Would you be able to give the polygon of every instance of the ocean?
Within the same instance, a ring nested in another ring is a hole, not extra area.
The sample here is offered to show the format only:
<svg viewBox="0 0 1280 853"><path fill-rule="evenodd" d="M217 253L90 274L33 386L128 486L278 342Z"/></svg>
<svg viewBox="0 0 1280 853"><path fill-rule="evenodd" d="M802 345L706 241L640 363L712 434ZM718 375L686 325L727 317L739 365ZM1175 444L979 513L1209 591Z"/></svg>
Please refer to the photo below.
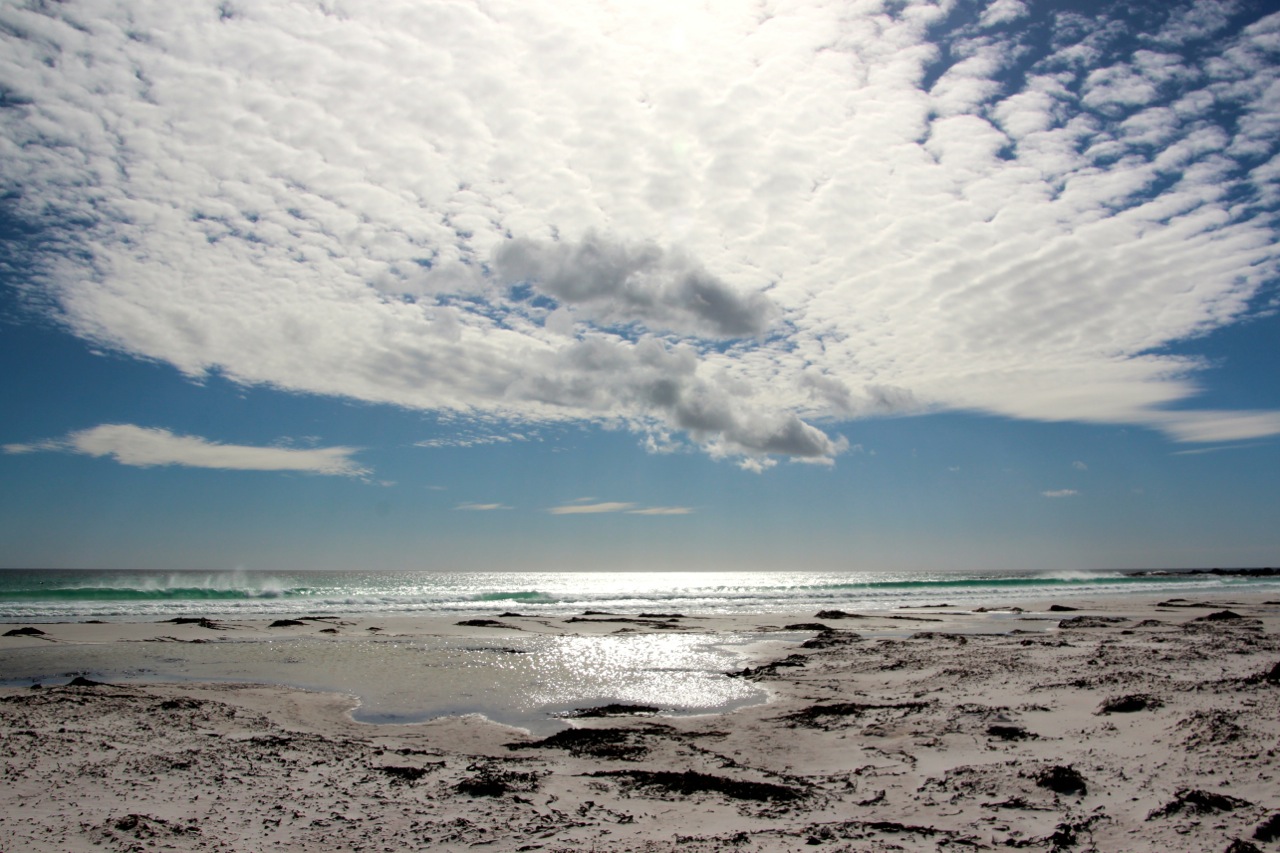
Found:
<svg viewBox="0 0 1280 853"><path fill-rule="evenodd" d="M1022 600L1134 594L1158 598L1230 595L1233 590L1280 594L1280 577L1176 572L1135 574L1118 571L1046 572L816 572L812 571L702 572L486 572L467 573L334 571L284 572L246 571L198 572L0 569L0 622L49 622L74 620L145 621L192 615L214 618L287 618L308 615L477 614L490 616L509 609L531 614L562 615L588 610L607 610L622 614L656 611L698 615L745 613L803 612L812 609L886 610L946 604L961 608L1011 606Z"/></svg>
<svg viewBox="0 0 1280 853"><path fill-rule="evenodd" d="M111 683L200 681L280 684L359 697L351 717L362 723L406 723L471 713L544 735L565 725L560 713L617 702L649 705L675 715L720 712L769 700L766 688L752 681L724 676L750 663L766 646L778 653L809 635L790 631L612 633L602 636L505 631L497 638L369 633L359 623L394 615L496 617L510 610L531 617L565 617L589 611L697 616L778 613L806 617L828 608L867 612L949 604L959 609L1008 608L1031 601L1064 603L1092 596L1140 596L1154 602L1172 598L1230 600L1233 592L1280 596L1280 578L1201 574L869 572L501 572L445 574L421 572L195 572L0 570L0 623L45 623L47 642L7 649L0 657L0 687L63 683L77 675ZM306 633L253 640L234 631L214 632L199 642L59 642L57 622L156 622L177 617L280 619L303 616L344 616L341 637Z"/></svg>

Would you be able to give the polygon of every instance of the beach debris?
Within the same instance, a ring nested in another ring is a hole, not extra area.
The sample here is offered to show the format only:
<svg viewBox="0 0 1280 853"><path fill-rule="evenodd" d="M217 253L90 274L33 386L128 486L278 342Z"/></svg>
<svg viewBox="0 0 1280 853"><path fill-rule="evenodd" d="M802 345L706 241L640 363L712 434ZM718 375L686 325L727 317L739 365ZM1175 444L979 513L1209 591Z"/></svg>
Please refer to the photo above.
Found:
<svg viewBox="0 0 1280 853"><path fill-rule="evenodd" d="M884 710L904 711L910 713L921 711L932 705L928 702L878 703L842 702L811 706L778 718L795 725L816 728L825 728L834 722L858 718L871 711Z"/></svg>
<svg viewBox="0 0 1280 853"><path fill-rule="evenodd" d="M186 824L171 822L161 818L146 814L131 813L117 819L108 821L108 827L117 831L131 834L136 838L152 838L158 835L175 835L200 834L200 827L194 823Z"/></svg>
<svg viewBox="0 0 1280 853"><path fill-rule="evenodd" d="M524 614L509 611L499 614L499 618L532 618Z"/></svg>
<svg viewBox="0 0 1280 853"><path fill-rule="evenodd" d="M1236 722L1240 712L1214 711L1196 711L1176 724L1175 729L1188 731L1183 743L1189 749L1210 745L1219 746L1236 741L1247 734L1247 730Z"/></svg>
<svg viewBox="0 0 1280 853"><path fill-rule="evenodd" d="M1277 662L1267 674L1263 678L1266 682L1274 684L1280 684L1280 662Z"/></svg>
<svg viewBox="0 0 1280 853"><path fill-rule="evenodd" d="M827 610L822 610L815 614L815 618L822 619L853 619L868 618L859 614L853 614L837 609L831 609Z"/></svg>
<svg viewBox="0 0 1280 853"><path fill-rule="evenodd" d="M1035 811L1051 811L1055 810L1054 808L1035 804L1020 796L1012 796L1002 801L981 803L984 808L1001 808L1014 810Z"/></svg>
<svg viewBox="0 0 1280 853"><path fill-rule="evenodd" d="M1149 813L1146 820L1168 817L1178 813L1196 814L1205 814L1229 811L1252 806L1250 801L1223 794L1196 789L1182 788L1175 791L1175 798L1162 807Z"/></svg>
<svg viewBox="0 0 1280 853"><path fill-rule="evenodd" d="M669 614L651 613L640 613L639 618L670 620L687 618L685 615L676 613Z"/></svg>
<svg viewBox="0 0 1280 853"><path fill-rule="evenodd" d="M1027 739L1034 739L1036 735L1019 726L1003 724L993 724L988 726L986 732L989 736L1008 741Z"/></svg>
<svg viewBox="0 0 1280 853"><path fill-rule="evenodd" d="M647 753L649 748L644 741L650 733L630 729L608 728L592 729L564 729L538 741L523 743L506 743L507 749L561 749L576 757L588 757L629 761L637 759Z"/></svg>
<svg viewBox="0 0 1280 853"><path fill-rule="evenodd" d="M805 838L805 845L815 846L840 840L863 840L876 834L889 835L912 835L928 838L939 836L938 849L954 845L965 848L984 849L988 846L974 837L962 835L952 830L941 829L933 826L914 825L885 820L847 820L836 823L812 824L797 833L778 833L784 836ZM746 839L725 838L726 843L713 849L727 849L745 844ZM774 830L756 830L752 835L758 837ZM884 849L904 849L895 844Z"/></svg>
<svg viewBox="0 0 1280 853"><path fill-rule="evenodd" d="M305 626L305 622L294 619L277 619L269 624L267 628L290 627L294 627Z"/></svg>
<svg viewBox="0 0 1280 853"><path fill-rule="evenodd" d="M1048 608L1048 612L1073 612L1078 610L1078 608L1063 605L1055 604Z"/></svg>
<svg viewBox="0 0 1280 853"><path fill-rule="evenodd" d="M858 826L863 830L883 833L919 835L929 837L940 834L952 835L955 833L943 831L931 826L926 827L917 825L904 824L894 821L859 821Z"/></svg>
<svg viewBox="0 0 1280 853"><path fill-rule="evenodd" d="M340 633L338 628L331 627L320 629L319 633L332 634L336 634Z"/></svg>
<svg viewBox="0 0 1280 853"><path fill-rule="evenodd" d="M488 763L478 763L468 766L467 771L476 774L462 780L454 786L454 790L465 795L475 797L500 797L508 793L529 793L537 790L541 776L535 772L509 771Z"/></svg>
<svg viewBox="0 0 1280 853"><path fill-rule="evenodd" d="M69 682L67 686L74 687L86 687L90 688L97 687L108 687L112 685L102 682L91 680L82 676L76 676Z"/></svg>
<svg viewBox="0 0 1280 853"><path fill-rule="evenodd" d="M777 676L779 668L798 667L804 667L807 661L806 655L792 654L783 659L755 667L748 667L738 671L725 673L727 677L736 678L744 678L750 680L760 680L761 678Z"/></svg>
<svg viewBox="0 0 1280 853"><path fill-rule="evenodd" d="M1228 609L1223 610L1219 611L1195 618L1193 621L1199 622L1206 621L1213 622L1239 620L1245 617Z"/></svg>
<svg viewBox="0 0 1280 853"><path fill-rule="evenodd" d="M814 637L801 643L801 649L826 649L839 647L861 641L863 637L859 634L851 631L843 631L832 629L826 629Z"/></svg>
<svg viewBox="0 0 1280 853"><path fill-rule="evenodd" d="M575 623L621 623L638 624L656 628L683 628L670 618L653 616L638 618L605 614L597 614L594 618L582 617L570 617L564 620L566 624Z"/></svg>
<svg viewBox="0 0 1280 853"><path fill-rule="evenodd" d="M1073 822L1061 822L1056 825L1054 832L1042 839L1041 843L1051 844L1050 853L1060 853L1074 847L1081 842L1081 835L1089 836L1090 848L1096 850L1096 846L1092 842L1092 828L1099 820L1107 818L1102 814L1094 814L1088 818Z"/></svg>
<svg viewBox="0 0 1280 853"><path fill-rule="evenodd" d="M1276 812L1269 817L1256 827L1254 831L1253 837L1258 840L1268 842L1280 840L1280 812Z"/></svg>
<svg viewBox="0 0 1280 853"><path fill-rule="evenodd" d="M832 630L830 627L822 623L814 622L809 623L796 623L784 625L784 630L791 631L812 631L827 632Z"/></svg>
<svg viewBox="0 0 1280 853"><path fill-rule="evenodd" d="M1148 694L1131 694L1107 699L1095 712L1095 716L1114 713L1132 713L1147 710L1155 710L1163 705L1162 700L1155 696Z"/></svg>
<svg viewBox="0 0 1280 853"><path fill-rule="evenodd" d="M1247 841L1237 838L1227 847L1224 853L1263 853L1263 851L1255 845Z"/></svg>
<svg viewBox="0 0 1280 853"><path fill-rule="evenodd" d="M642 794L649 793L669 794L684 796L702 793L719 794L733 799L766 802L791 802L805 797L808 793L801 789L774 783L738 780L689 770L685 771L607 770L584 774L590 777L617 779L624 791L636 791Z"/></svg>
<svg viewBox="0 0 1280 853"><path fill-rule="evenodd" d="M1035 778L1035 784L1040 787L1045 788L1060 794L1078 794L1082 796L1087 793L1086 781L1080 773L1071 766L1054 765L1039 772Z"/></svg>
<svg viewBox="0 0 1280 853"><path fill-rule="evenodd" d="M194 624L210 630L227 630L228 627L206 617L174 617L163 622L182 625L187 624Z"/></svg>
<svg viewBox="0 0 1280 853"><path fill-rule="evenodd" d="M403 784L412 785L437 767L398 766L388 765L377 768L390 778L393 784Z"/></svg>
<svg viewBox="0 0 1280 853"><path fill-rule="evenodd" d="M661 709L655 706L636 704L611 703L606 705L574 710L556 715L563 718L575 719L580 718L594 718L620 716L647 715L657 714Z"/></svg>
<svg viewBox="0 0 1280 853"><path fill-rule="evenodd" d="M517 630L522 630L517 626L494 619L477 618L473 619L463 620L456 623L458 626L469 627L476 627L497 628Z"/></svg>
<svg viewBox="0 0 1280 853"><path fill-rule="evenodd" d="M1107 627L1129 621L1125 617L1105 616L1079 616L1060 620L1058 627L1064 629L1097 628Z"/></svg>
<svg viewBox="0 0 1280 853"><path fill-rule="evenodd" d="M29 626L10 630L5 632L3 636L7 637L16 636L45 636L46 632L36 628Z"/></svg>
<svg viewBox="0 0 1280 853"><path fill-rule="evenodd" d="M201 700L185 697L177 697L160 702L157 706L158 709L166 711L193 710L197 710L204 704Z"/></svg>

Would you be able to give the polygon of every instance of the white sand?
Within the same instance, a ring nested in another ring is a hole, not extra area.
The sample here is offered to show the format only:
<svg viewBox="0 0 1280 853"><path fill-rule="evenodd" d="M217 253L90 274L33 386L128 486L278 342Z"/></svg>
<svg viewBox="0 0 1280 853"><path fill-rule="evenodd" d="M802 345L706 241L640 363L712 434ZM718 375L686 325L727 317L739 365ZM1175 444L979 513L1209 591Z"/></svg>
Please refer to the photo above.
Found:
<svg viewBox="0 0 1280 853"><path fill-rule="evenodd" d="M1131 598L1080 603L1080 612L1048 613L1047 602L1030 602L1024 614L972 614L933 609L820 621L810 614L672 619L677 626L507 618L513 628L458 628L452 619L410 617L345 624L322 636L323 622L270 630L265 623L237 623L231 631L165 623L39 625L45 636L0 638L0 676L12 677L23 650L56 643L60 651L128 656L234 634L236 641L215 644L230 670L263 640L314 636L339 645L376 633L414 639L588 636L605 641L618 636L754 632L819 621L833 628L804 649L793 631L788 643L761 646L750 682L768 689L772 701L720 714L672 717L632 715L581 720L547 740L473 716L409 725L368 726L351 720L352 695L257 685L195 682L76 687L11 688L0 691L0 850L510 850L711 851L1000 849L1138 851L1274 851L1280 831L1280 684L1265 678L1280 661L1280 606L1260 599L1171 607ZM334 676L358 689L366 672ZM1228 608L1243 618L1203 619ZM1113 700L1130 710L1098 713ZM1099 615L1119 621L1069 621Z"/></svg>

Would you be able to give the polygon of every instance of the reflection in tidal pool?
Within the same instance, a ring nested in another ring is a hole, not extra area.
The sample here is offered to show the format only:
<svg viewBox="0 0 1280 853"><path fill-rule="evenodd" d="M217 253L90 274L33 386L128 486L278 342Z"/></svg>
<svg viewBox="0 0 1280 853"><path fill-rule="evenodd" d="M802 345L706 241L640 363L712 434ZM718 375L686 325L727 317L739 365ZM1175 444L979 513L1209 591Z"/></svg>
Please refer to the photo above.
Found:
<svg viewBox="0 0 1280 853"><path fill-rule="evenodd" d="M604 637L531 635L489 640L435 637L336 639L305 638L271 641L224 640L196 645L122 643L13 649L0 664L0 682L12 683L53 682L73 672L104 680L161 681L183 680L263 682L353 694L361 700L352 717L367 723L418 722L445 715L480 713L496 721L544 732L558 728L555 713L616 702L657 706L665 713L684 714L724 711L763 701L767 694L753 682L725 677L724 672L741 667L745 648L767 638L760 635L634 634ZM774 634L768 640L794 639Z"/></svg>

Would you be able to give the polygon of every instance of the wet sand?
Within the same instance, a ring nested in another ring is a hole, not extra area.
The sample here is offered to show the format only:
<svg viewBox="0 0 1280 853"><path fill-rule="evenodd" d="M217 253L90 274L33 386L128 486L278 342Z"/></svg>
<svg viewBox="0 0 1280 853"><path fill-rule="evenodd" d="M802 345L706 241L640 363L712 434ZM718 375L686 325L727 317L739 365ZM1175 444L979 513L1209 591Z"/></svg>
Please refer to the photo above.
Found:
<svg viewBox="0 0 1280 853"><path fill-rule="evenodd" d="M766 692L769 700L722 713L668 716L628 702L594 707L570 700L581 715L527 731L473 716L444 717L412 725L368 725L351 718L357 699L347 693L230 682L122 682L68 686L66 677L0 691L0 850L359 850L862 851L967 849L1229 851L1280 850L1280 604L1259 598L1161 602L1133 597L1070 603L1078 611L1050 610L1051 602L1027 602L1023 612L973 613L942 607L897 612L716 617L506 617L493 624L457 625L458 619L314 620L273 628L268 623L3 625L44 631L0 638L0 675L11 678L24 650L57 643L61 654L103 646L127 659L134 649L213 644L233 668L237 651L284 638L344 642L379 634L411 641L444 637L498 645L505 638L599 638L695 635L763 639L725 680Z"/></svg>

